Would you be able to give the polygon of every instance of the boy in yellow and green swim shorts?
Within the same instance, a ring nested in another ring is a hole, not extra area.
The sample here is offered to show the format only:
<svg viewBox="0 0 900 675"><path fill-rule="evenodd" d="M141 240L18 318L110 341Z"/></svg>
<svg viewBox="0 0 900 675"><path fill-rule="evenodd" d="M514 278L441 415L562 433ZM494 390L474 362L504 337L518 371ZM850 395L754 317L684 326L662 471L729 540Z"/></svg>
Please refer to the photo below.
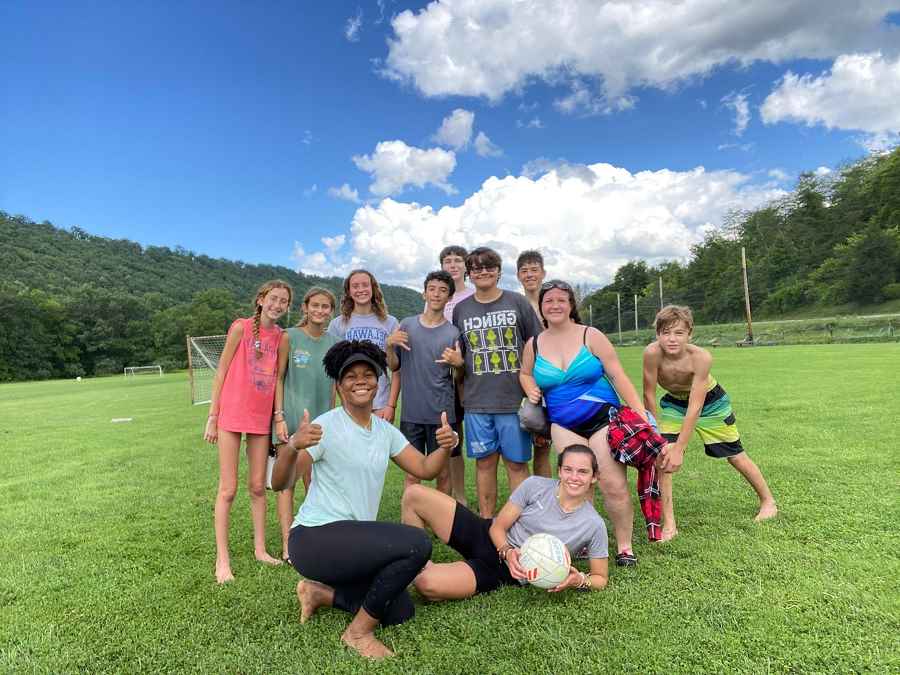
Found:
<svg viewBox="0 0 900 675"><path fill-rule="evenodd" d="M694 319L689 308L671 305L660 310L655 321L657 339L645 349L643 357L643 401L647 410L656 415L656 384L667 392L660 401L660 432L670 443L660 455L660 489L663 503L662 540L669 540L677 534L672 495L672 474L681 467L686 446L695 429L704 444L706 454L715 458L725 458L751 484L759 499L759 510L754 520L761 521L778 515L776 503L760 470L743 449L728 395L710 374L712 357L709 352L690 343Z"/></svg>

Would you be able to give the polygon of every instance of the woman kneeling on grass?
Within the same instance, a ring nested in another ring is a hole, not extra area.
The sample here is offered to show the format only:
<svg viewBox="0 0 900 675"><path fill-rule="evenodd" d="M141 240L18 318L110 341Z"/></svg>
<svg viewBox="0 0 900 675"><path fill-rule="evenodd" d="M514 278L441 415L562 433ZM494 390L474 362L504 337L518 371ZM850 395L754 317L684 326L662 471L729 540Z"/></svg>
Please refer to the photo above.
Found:
<svg viewBox="0 0 900 675"><path fill-rule="evenodd" d="M444 542L461 554L466 560L449 563L428 563L415 580L416 589L428 599L435 601L466 598L507 585L525 584L526 572L519 563L519 547L533 534L548 533L558 537L566 546L572 558L585 557L590 559L590 573L582 573L572 566L567 578L549 592L557 592L569 588L602 589L608 582L608 543L605 523L592 504L593 485L596 480L597 460L590 447L575 444L566 448L558 457L559 480L534 476L527 478L514 492L494 520L482 518L443 493L420 485L407 486L402 502L402 522L419 527L428 527Z"/></svg>
<svg viewBox="0 0 900 675"><path fill-rule="evenodd" d="M394 654L373 635L377 624L393 625L405 622L415 614L407 588L431 556L431 540L422 530L397 523L376 522L389 458L406 472L426 481L440 473L458 440L443 414L436 436L440 448L426 457L416 450L394 426L373 414L373 403L386 363L384 352L368 341L341 341L329 349L323 360L326 373L336 382L343 406L325 413L311 422L306 411L298 429L279 450L271 482L276 491L294 484L298 450L303 461L312 461L312 479L308 495L298 511L288 540L291 563L306 579L296 585L303 623L321 606L330 606L356 614L340 638L345 644L367 658L380 658Z"/></svg>

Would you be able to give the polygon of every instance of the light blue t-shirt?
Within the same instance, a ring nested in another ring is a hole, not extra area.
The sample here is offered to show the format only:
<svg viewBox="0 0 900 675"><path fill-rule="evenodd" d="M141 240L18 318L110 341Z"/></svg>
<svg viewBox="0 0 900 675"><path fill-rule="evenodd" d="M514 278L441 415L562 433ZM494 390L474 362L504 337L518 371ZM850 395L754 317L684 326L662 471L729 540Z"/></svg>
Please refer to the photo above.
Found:
<svg viewBox="0 0 900 675"><path fill-rule="evenodd" d="M310 490L294 519L293 525L301 524L310 527L343 520L376 521L389 459L401 452L409 443L398 429L384 420L372 415L370 430L363 428L354 421L342 406L323 414L312 421L322 427L323 435L319 444L307 449L313 460L312 477Z"/></svg>

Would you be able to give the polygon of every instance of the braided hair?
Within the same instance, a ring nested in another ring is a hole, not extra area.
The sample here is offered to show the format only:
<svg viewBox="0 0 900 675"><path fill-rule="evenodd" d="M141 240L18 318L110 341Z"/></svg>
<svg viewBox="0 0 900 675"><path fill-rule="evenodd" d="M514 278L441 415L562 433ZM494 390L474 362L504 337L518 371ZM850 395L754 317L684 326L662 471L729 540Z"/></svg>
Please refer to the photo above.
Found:
<svg viewBox="0 0 900 675"><path fill-rule="evenodd" d="M378 346L368 341L354 340L343 340L333 345L326 353L322 361L326 374L332 379L336 381L340 379L342 367L348 358L356 354L360 354L372 360L385 372L387 368L386 355Z"/></svg>
<svg viewBox="0 0 900 675"><path fill-rule="evenodd" d="M257 291L254 302L255 307L253 321L253 344L255 352L255 358L260 359L263 355L261 341L259 333L261 320L262 307L262 303L270 291L277 288L286 290L288 294L288 308L292 302L293 292L291 286L286 282L276 279L264 283Z"/></svg>

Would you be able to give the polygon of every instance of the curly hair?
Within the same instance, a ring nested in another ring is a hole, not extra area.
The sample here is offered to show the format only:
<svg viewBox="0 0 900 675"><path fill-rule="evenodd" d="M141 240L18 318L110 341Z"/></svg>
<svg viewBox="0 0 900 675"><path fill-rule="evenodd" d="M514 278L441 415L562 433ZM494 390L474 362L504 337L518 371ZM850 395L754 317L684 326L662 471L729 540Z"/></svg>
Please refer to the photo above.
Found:
<svg viewBox="0 0 900 675"><path fill-rule="evenodd" d="M372 290L372 296L371 303L373 312L380 321L385 321L388 314L387 306L380 286L372 273L364 269L355 269L348 274L343 283L343 293L340 310L345 323L349 320L353 312L355 304L350 294L350 282L353 276L360 274L366 274L369 278Z"/></svg>
<svg viewBox="0 0 900 675"><path fill-rule="evenodd" d="M456 286L454 281L450 274L442 270L430 272L426 277L424 283L424 290L426 290L430 281L436 280L447 285L449 290L449 297L452 297L456 292Z"/></svg>
<svg viewBox="0 0 900 675"><path fill-rule="evenodd" d="M326 374L335 381L339 381L345 364L352 356L359 355L363 356L375 363L380 368L382 373L387 371L386 355L378 346L368 341L352 340L343 340L332 346L326 353L322 361Z"/></svg>

